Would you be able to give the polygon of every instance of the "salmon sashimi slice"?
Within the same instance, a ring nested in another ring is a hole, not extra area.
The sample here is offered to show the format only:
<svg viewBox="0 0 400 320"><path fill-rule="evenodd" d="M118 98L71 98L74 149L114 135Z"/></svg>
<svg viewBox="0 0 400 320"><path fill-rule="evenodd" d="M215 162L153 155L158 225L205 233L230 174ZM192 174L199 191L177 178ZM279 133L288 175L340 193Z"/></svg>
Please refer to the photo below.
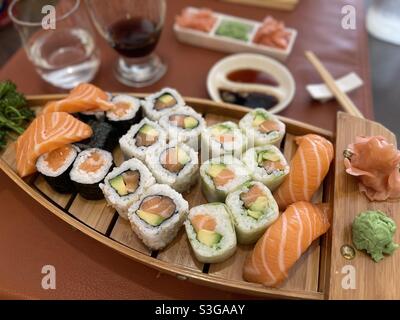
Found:
<svg viewBox="0 0 400 320"><path fill-rule="evenodd" d="M140 210L154 214L155 214L162 217L166 219L172 216L176 210L176 206L172 199L166 196L152 196L147 198L141 203Z"/></svg>
<svg viewBox="0 0 400 320"><path fill-rule="evenodd" d="M18 139L16 145L16 162L18 174L22 177L32 174L36 171L36 162L39 156L59 148L67 144L83 140L90 137L93 133L91 127L72 116L67 113L61 112L55 112L41 115L35 118L23 134Z"/></svg>
<svg viewBox="0 0 400 320"><path fill-rule="evenodd" d="M298 148L290 164L290 172L283 183L274 194L274 196L281 210L283 210L289 205L298 201L309 201L320 186L328 172L334 153L332 143L326 139L318 135L312 134L298 137L295 140L298 145Z"/></svg>
<svg viewBox="0 0 400 320"><path fill-rule="evenodd" d="M265 195L262 189L258 185L254 185L246 192L241 193L240 197L243 202L245 207L248 208L260 197Z"/></svg>
<svg viewBox="0 0 400 320"><path fill-rule="evenodd" d="M43 113L59 112L61 111L71 113L82 112L96 110L109 110L115 107L113 103L109 102L109 95L105 92L99 88L91 84L83 83L74 88L66 98L58 101L54 101L48 102L43 110Z"/></svg>
<svg viewBox="0 0 400 320"><path fill-rule="evenodd" d="M226 169L221 170L218 175L213 178L214 183L216 187L222 187L226 185L228 183L235 178L235 176L234 172L229 169L225 168Z"/></svg>
<svg viewBox="0 0 400 320"><path fill-rule="evenodd" d="M326 233L330 226L328 218L329 206L325 204L317 206L305 201L300 201L289 206L286 210L273 225L269 227L262 237L258 240L253 251L247 257L244 265L243 276L246 281L259 283L269 287L276 287L282 283L287 277L290 269L307 249L315 239Z"/></svg>
<svg viewBox="0 0 400 320"><path fill-rule="evenodd" d="M214 231L216 227L216 222L215 218L209 215L205 214L198 214L193 217L192 217L190 221L194 228L198 234L199 230L203 230Z"/></svg>

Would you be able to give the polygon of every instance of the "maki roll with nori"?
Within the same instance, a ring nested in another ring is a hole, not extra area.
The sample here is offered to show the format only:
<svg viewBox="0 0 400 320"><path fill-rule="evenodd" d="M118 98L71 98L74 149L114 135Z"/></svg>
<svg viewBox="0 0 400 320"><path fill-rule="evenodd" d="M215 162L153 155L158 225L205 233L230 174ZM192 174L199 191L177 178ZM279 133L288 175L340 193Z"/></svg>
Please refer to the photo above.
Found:
<svg viewBox="0 0 400 320"><path fill-rule="evenodd" d="M166 143L166 139L167 139L165 131L155 122L151 121L145 117L139 124L133 125L125 135L120 138L119 143L122 151L124 155L125 159L136 158L145 161L146 154L154 153L156 148Z"/></svg>
<svg viewBox="0 0 400 320"><path fill-rule="evenodd" d="M205 122L202 116L189 107L183 107L173 112L171 112L161 117L159 121L160 126L167 132L169 140L176 140L182 142L186 144L192 148L197 151L199 148L200 141L199 140L201 133L206 127Z"/></svg>
<svg viewBox="0 0 400 320"><path fill-rule="evenodd" d="M140 160L135 159L131 159L124 162L118 167L116 167L108 174L104 180L104 184L100 184L100 186L108 203L116 209L121 217L128 220L128 209L131 204L137 201L150 186L156 183L156 181L149 170Z"/></svg>
<svg viewBox="0 0 400 320"><path fill-rule="evenodd" d="M160 91L146 97L142 104L144 109L145 116L154 121L158 121L161 117L170 112L176 111L178 109L186 105L182 97L176 90L169 88L165 88Z"/></svg>
<svg viewBox="0 0 400 320"><path fill-rule="evenodd" d="M182 226L187 216L189 207L188 203L182 196L182 195L171 188L167 185L155 184L146 191L139 201L131 206L128 211L128 216L133 230L144 243L145 245L154 250L160 250L169 244L175 237Z"/></svg>
<svg viewBox="0 0 400 320"><path fill-rule="evenodd" d="M132 125L138 123L142 117L140 104L140 100L134 97L127 95L118 95L113 97L111 102L114 104L114 108L106 112L106 116L107 120L116 130L118 135L120 136L126 133Z"/></svg>
<svg viewBox="0 0 400 320"><path fill-rule="evenodd" d="M80 120L87 123L90 121L104 121L105 117L105 112L102 110L91 110L93 111L88 111L76 113L79 119Z"/></svg>
<svg viewBox="0 0 400 320"><path fill-rule="evenodd" d="M40 156L36 164L37 170L43 175L45 179L52 188L56 191L60 193L71 193L75 191L75 187L71 180L69 175L70 171L79 151L79 149L72 145L69 144L64 146Z"/></svg>
<svg viewBox="0 0 400 320"><path fill-rule="evenodd" d="M108 173L113 165L113 160L112 155L110 152L96 148L91 148L79 153L73 165L73 167L70 173L70 177L80 195L87 200L98 200L103 198L103 193L98 184L100 184Z"/></svg>
<svg viewBox="0 0 400 320"><path fill-rule="evenodd" d="M112 152L116 146L118 142L118 138L119 138L117 130L109 123L102 121L98 121L92 120L87 123L91 126L93 133L90 138L75 144L81 149L84 150L92 148L96 148Z"/></svg>
<svg viewBox="0 0 400 320"><path fill-rule="evenodd" d="M198 176L198 170L199 166L198 153L185 144L174 141L167 145L163 145L146 155L146 163L156 179L158 183L167 184L177 191L182 193L189 190L191 186L197 182Z"/></svg>

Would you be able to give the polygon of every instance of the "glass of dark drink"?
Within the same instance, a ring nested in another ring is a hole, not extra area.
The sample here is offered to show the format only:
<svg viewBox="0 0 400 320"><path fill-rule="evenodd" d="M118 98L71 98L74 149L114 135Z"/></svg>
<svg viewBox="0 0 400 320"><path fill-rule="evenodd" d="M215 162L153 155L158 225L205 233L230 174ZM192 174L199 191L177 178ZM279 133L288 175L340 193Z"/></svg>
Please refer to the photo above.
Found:
<svg viewBox="0 0 400 320"><path fill-rule="evenodd" d="M144 87L156 82L165 74L167 67L154 52L156 46L160 37L165 18L166 6L165 0L85 0L92 19L98 31L120 55L115 68L115 74L117 79L124 84L134 87Z"/></svg>

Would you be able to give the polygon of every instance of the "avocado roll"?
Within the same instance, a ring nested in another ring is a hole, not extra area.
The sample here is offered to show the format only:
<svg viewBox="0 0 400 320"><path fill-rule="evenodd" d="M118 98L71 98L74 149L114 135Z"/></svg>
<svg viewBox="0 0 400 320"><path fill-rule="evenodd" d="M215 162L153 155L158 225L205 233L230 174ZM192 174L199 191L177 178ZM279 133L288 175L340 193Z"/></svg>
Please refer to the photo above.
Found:
<svg viewBox="0 0 400 320"><path fill-rule="evenodd" d="M147 168L140 160L135 159L131 159L124 162L118 167L115 167L105 178L103 184L100 184L100 189L102 190L106 200L110 205L116 209L121 217L128 220L128 209L131 204L137 201L150 186L156 183L155 179Z"/></svg>
<svg viewBox="0 0 400 320"><path fill-rule="evenodd" d="M255 109L244 116L239 122L239 126L243 131L247 137L249 142L249 147L255 147L267 145L274 145L280 147L281 142L285 134L286 125L282 122L275 116L264 109Z"/></svg>
<svg viewBox="0 0 400 320"><path fill-rule="evenodd" d="M120 138L119 143L126 160L134 157L143 161L145 161L146 154L154 153L154 150L160 146L166 143L167 136L165 132L157 123L145 118L138 124L132 126L126 134Z"/></svg>
<svg viewBox="0 0 400 320"><path fill-rule="evenodd" d="M113 165L113 160L112 155L110 152L96 148L91 148L79 153L73 165L73 167L70 173L70 177L80 195L87 200L99 200L103 198L103 194L99 186L99 185L104 179Z"/></svg>
<svg viewBox="0 0 400 320"><path fill-rule="evenodd" d="M75 187L70 178L69 173L76 158L79 151L77 147L69 144L47 153L40 156L36 164L37 169L44 177L47 182L56 192L63 193L71 193L75 191Z"/></svg>
<svg viewBox="0 0 400 320"><path fill-rule="evenodd" d="M243 185L240 189L228 194L226 200L226 204L230 210L235 227L237 238L239 244L253 244L263 235L265 231L279 216L279 208L269 189L263 184L259 182L253 181Z"/></svg>
<svg viewBox="0 0 400 320"><path fill-rule="evenodd" d="M226 121L226 122L214 124L202 132L201 141L202 154L202 159L206 160L217 157L223 155L232 155L238 158L240 158L243 152L247 149L248 141L246 137L235 123L230 121Z"/></svg>
<svg viewBox="0 0 400 320"><path fill-rule="evenodd" d="M169 144L160 146L152 152L146 155L146 164L156 179L158 183L168 185L177 191L181 193L189 190L191 186L197 182L198 178L199 161L198 160L198 153L185 144L174 141Z"/></svg>
<svg viewBox="0 0 400 320"><path fill-rule="evenodd" d="M155 184L147 189L139 201L133 204L128 211L128 216L133 230L143 242L148 247L153 250L158 250L162 249L170 243L175 237L182 226L188 214L188 210L189 206L187 201L183 198L181 194L177 192L167 185Z"/></svg>
<svg viewBox="0 0 400 320"><path fill-rule="evenodd" d="M205 128L205 122L202 116L189 107L182 107L182 108L164 115L160 118L159 123L162 128L167 132L169 140L176 140L185 143L196 151L199 150L200 144L200 137L201 133Z"/></svg>
<svg viewBox="0 0 400 320"><path fill-rule="evenodd" d="M188 218L185 222L185 227L188 238L194 253L197 260L204 263L215 263L222 262L232 256L236 250L237 243L234 226L227 206L222 203L211 203L194 207L190 210Z"/></svg>
<svg viewBox="0 0 400 320"><path fill-rule="evenodd" d="M115 128L118 133L118 137L126 133L132 125L138 123L142 117L141 111L140 100L134 97L127 95L115 95L111 101L116 108L110 110L106 112L106 117L108 122Z"/></svg>
<svg viewBox="0 0 400 320"><path fill-rule="evenodd" d="M200 173L203 193L208 201L209 202L224 202L227 194L239 188L243 184L251 180L251 171L245 166L243 162L231 156L223 156L225 157L214 158L203 163L200 168Z"/></svg>
<svg viewBox="0 0 400 320"><path fill-rule="evenodd" d="M266 185L271 191L275 191L284 180L290 171L288 163L281 151L276 147L272 145L267 145L263 147L252 148L245 152L242 159L246 166L251 170L253 179Z"/></svg>
<svg viewBox="0 0 400 320"><path fill-rule="evenodd" d="M142 104L144 111L145 116L149 118L150 120L157 121L163 116L167 113L175 111L182 107L186 105L181 95L175 90L171 88L165 88L160 91L146 97Z"/></svg>

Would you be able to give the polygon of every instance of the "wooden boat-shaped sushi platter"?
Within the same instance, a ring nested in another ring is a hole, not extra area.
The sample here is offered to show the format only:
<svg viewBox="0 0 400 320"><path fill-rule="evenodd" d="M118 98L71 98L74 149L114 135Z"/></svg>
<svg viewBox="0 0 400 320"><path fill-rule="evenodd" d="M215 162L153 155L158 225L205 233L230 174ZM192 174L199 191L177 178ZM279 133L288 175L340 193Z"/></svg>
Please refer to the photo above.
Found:
<svg viewBox="0 0 400 320"><path fill-rule="evenodd" d="M239 245L235 254L225 262L213 264L202 264L195 259L183 227L176 238L162 251L150 251L134 233L128 221L121 218L116 211L103 200L89 201L76 194L65 195L57 193L51 189L40 174L35 174L23 179L17 175L15 165L15 149L12 141L1 154L0 167L8 176L33 198L55 215L70 225L103 244L136 261L176 277L182 281L190 281L225 290L263 297L301 299L347 298L345 290L339 288L341 280L337 273L344 264L357 264L358 273L372 269L367 257L361 257L351 262L344 259L340 254L340 246L350 242L348 231L349 225L356 213L367 208L367 202L358 199L364 197L356 192L344 193L342 186L355 189L356 183L344 174L342 168L335 173L335 167L342 166L343 159L342 152L354 137L342 132L336 148L336 160L318 192L314 195L313 202L322 202L341 206L332 211L332 227L329 232L315 241L290 271L288 280L278 288L270 288L244 281L242 276L244 259L254 246ZM219 103L193 98L185 98L186 103L202 114L208 125L218 122L229 120L237 122L248 112L248 108ZM290 119L279 117L286 124L287 132L281 148L286 158L290 160L296 150L295 136L313 133L320 135L335 143L335 137L332 132ZM380 126L362 119L356 119L344 114L339 114L338 123L340 130L361 134L384 134L391 142L394 138L391 133ZM191 207L207 203L198 184L183 195ZM28 96L29 107L41 108L46 102L63 98L63 95ZM374 275L387 284L394 276L395 259L400 260L398 254L383 267L390 278L385 280L373 270ZM118 146L113 153L116 166L123 162L123 156ZM400 287L392 283L390 296L400 298ZM352 298L363 297L373 298L373 292L369 294L353 291ZM349 125L355 121L362 122L355 128ZM135 94L136 98L145 96ZM338 171L343 175L338 178ZM357 212L352 211L357 207Z"/></svg>

